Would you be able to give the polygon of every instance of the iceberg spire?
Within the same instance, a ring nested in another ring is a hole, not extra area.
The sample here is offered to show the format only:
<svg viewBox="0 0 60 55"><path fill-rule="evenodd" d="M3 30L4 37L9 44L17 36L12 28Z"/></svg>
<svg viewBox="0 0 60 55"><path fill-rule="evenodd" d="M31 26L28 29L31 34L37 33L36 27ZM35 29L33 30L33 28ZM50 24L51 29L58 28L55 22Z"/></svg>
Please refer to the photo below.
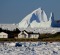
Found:
<svg viewBox="0 0 60 55"><path fill-rule="evenodd" d="M55 27L56 24L54 18L54 14L55 13L51 12L49 20L51 24L52 27Z"/></svg>
<svg viewBox="0 0 60 55"><path fill-rule="evenodd" d="M42 9L40 8L37 9L32 12L33 13L38 17L40 22L41 22L41 15Z"/></svg>
<svg viewBox="0 0 60 55"><path fill-rule="evenodd" d="M50 15L49 21L54 22L54 13L52 11Z"/></svg>
<svg viewBox="0 0 60 55"><path fill-rule="evenodd" d="M41 18L43 22L49 21L48 20L47 16L44 10L42 10L41 14Z"/></svg>

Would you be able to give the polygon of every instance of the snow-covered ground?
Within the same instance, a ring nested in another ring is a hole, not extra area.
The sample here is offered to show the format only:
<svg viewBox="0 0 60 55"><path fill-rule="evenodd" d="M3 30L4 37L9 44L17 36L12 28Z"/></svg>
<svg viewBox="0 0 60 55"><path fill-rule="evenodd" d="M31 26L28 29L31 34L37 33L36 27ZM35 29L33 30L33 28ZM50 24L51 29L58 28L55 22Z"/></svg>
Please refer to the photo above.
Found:
<svg viewBox="0 0 60 55"><path fill-rule="evenodd" d="M28 27L30 28L20 28L22 29L19 28L20 31L26 30L28 32L38 33L42 34L40 33L49 33L54 34L58 32L60 32L60 28L52 28L54 27L46 28L32 28Z"/></svg>
<svg viewBox="0 0 60 55"><path fill-rule="evenodd" d="M51 42L53 43L47 42L17 42L13 43L15 42L10 43L4 42L5 43L0 43L0 55L60 55L60 42ZM18 48L18 46L19 46L19 47Z"/></svg>

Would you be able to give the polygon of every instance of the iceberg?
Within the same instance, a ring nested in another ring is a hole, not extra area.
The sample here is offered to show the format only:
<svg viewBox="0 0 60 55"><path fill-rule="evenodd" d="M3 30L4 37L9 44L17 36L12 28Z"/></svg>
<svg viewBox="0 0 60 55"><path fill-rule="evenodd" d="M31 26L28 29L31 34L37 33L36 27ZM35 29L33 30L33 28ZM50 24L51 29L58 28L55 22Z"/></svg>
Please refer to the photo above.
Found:
<svg viewBox="0 0 60 55"><path fill-rule="evenodd" d="M46 14L45 11L40 8L37 9L33 11L33 12L29 14L24 18L23 19L22 21L18 23L18 27L21 28L29 28L27 27L35 28L39 28L44 27L42 28L46 27L49 28L50 27L54 27L58 25L55 21L54 18L54 13L52 13L50 14L50 18L48 19Z"/></svg>

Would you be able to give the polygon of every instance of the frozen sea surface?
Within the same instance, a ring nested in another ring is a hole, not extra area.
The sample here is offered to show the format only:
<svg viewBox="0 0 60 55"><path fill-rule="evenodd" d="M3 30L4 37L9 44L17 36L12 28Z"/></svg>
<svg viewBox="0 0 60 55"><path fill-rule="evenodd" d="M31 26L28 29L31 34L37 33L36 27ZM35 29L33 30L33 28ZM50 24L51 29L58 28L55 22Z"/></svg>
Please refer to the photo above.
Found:
<svg viewBox="0 0 60 55"><path fill-rule="evenodd" d="M47 42L11 42L13 43L3 42L5 43L0 43L0 55L60 55L60 42L51 42L53 43Z"/></svg>

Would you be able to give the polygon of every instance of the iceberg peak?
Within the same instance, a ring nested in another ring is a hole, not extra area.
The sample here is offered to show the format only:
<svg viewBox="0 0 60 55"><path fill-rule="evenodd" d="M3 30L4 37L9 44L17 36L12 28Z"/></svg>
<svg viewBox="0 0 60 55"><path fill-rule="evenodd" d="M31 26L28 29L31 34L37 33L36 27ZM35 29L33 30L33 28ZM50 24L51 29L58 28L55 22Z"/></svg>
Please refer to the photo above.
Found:
<svg viewBox="0 0 60 55"><path fill-rule="evenodd" d="M53 22L54 20L54 13L52 12L51 11L49 20Z"/></svg>

